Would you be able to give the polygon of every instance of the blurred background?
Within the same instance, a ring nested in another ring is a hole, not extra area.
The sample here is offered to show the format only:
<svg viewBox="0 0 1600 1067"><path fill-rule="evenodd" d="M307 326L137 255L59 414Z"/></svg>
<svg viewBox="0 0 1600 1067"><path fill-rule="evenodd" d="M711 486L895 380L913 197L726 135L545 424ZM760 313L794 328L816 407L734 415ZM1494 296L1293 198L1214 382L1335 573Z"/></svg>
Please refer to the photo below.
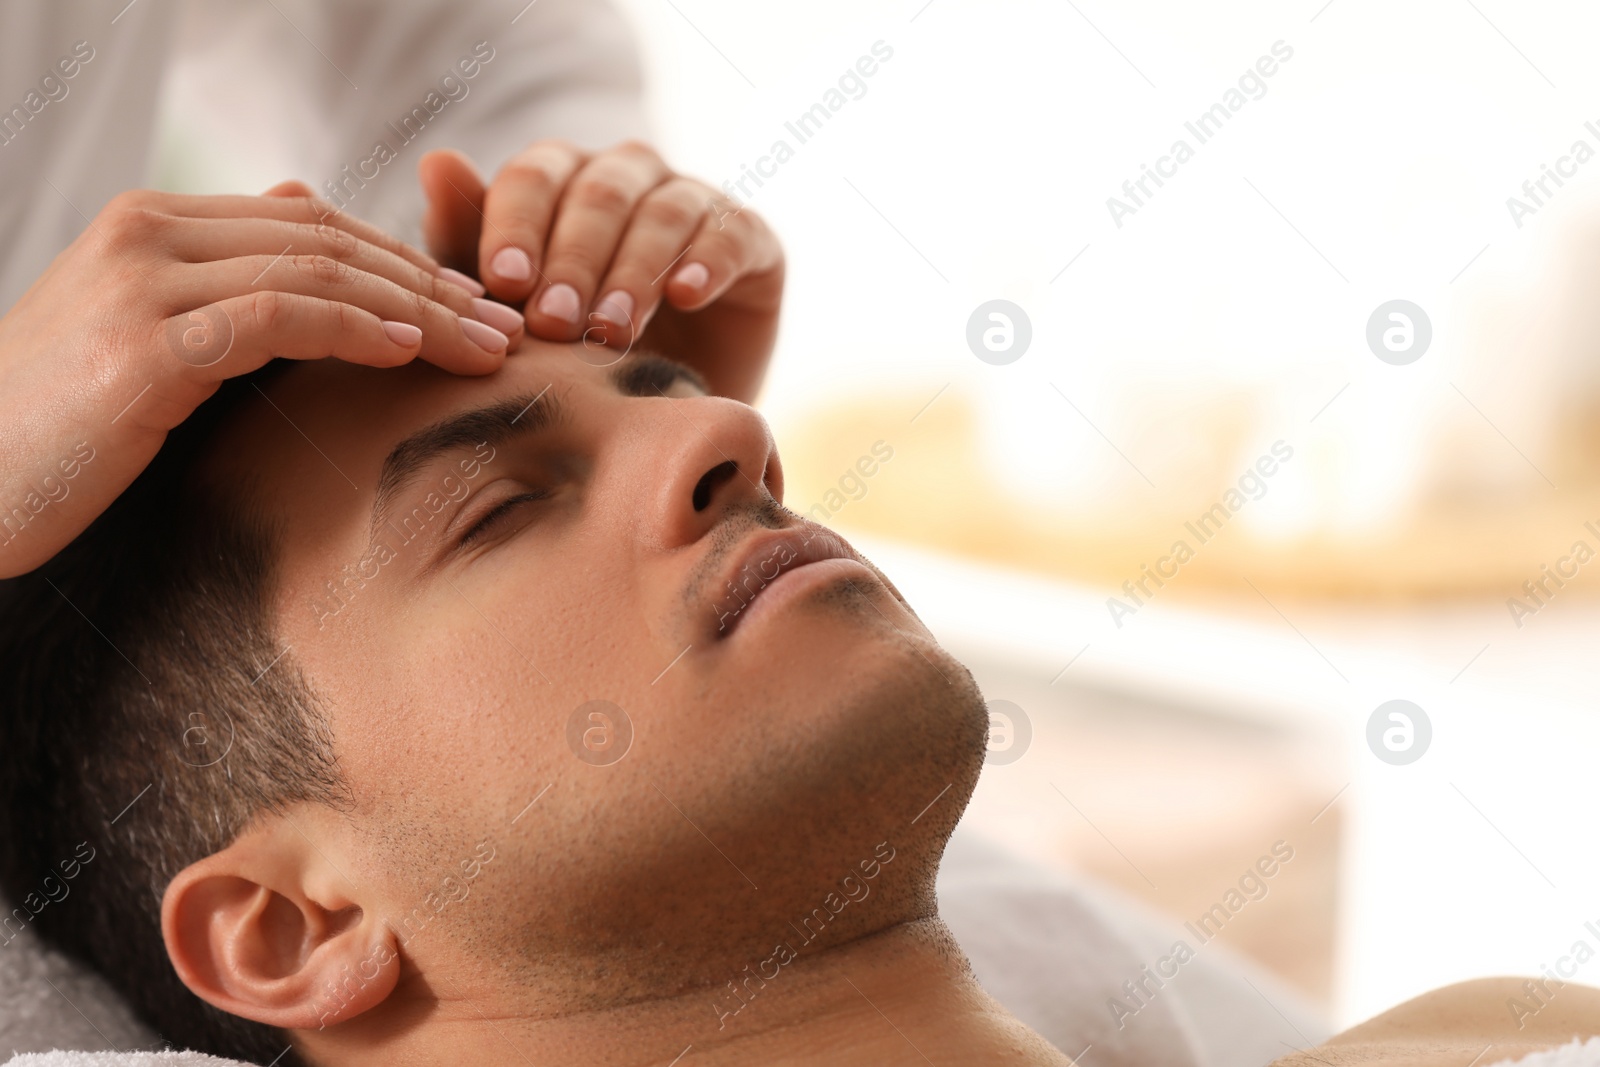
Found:
<svg viewBox="0 0 1600 1067"><path fill-rule="evenodd" d="M1308 0L1304 3L906 2L773 7L720 0L620 0L642 48L654 134L668 160L765 215L787 243L791 277L781 343L761 403L781 445L791 506L842 529L882 566L1004 711L968 821L1030 856L1111 882L1182 920L1196 921L1279 841L1295 855L1226 926L1221 939L1273 969L1344 1026L1435 986L1480 975L1543 972L1600 918L1600 860L1591 844L1596 737L1594 647L1600 628L1587 561L1600 547L1600 198L1600 76L1588 54L1600 13L1578 2ZM185 149L184 105L167 131L168 160ZM1412 702L1403 722L1377 710L1392 699ZM1600 984L1598 962L1576 979Z"/></svg>

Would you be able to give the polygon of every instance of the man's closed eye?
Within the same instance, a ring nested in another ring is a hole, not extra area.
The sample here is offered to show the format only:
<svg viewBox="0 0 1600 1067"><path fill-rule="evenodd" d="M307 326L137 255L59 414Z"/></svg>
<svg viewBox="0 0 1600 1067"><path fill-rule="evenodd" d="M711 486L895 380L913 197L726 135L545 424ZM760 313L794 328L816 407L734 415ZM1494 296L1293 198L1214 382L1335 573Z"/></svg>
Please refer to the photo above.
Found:
<svg viewBox="0 0 1600 1067"><path fill-rule="evenodd" d="M491 534L506 524L507 520L528 504L549 499L552 494L547 489L536 489L518 493L490 507L483 516L474 521L458 541L458 547L465 548Z"/></svg>

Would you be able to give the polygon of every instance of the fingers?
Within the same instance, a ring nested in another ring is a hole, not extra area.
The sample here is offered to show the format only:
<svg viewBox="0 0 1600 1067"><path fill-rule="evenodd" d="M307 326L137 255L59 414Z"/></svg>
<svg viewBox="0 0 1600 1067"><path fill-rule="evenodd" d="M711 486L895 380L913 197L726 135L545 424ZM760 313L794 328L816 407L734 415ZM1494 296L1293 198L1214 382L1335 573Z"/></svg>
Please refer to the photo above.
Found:
<svg viewBox="0 0 1600 1067"><path fill-rule="evenodd" d="M300 294L264 289L228 298L169 318L164 325L168 347L203 380L218 381L256 370L272 358L319 359L331 356L367 366L390 367L409 362L423 350L423 332L410 324L384 320L378 315L347 303Z"/></svg>
<svg viewBox="0 0 1600 1067"><path fill-rule="evenodd" d="M196 219L171 235L169 247L173 254L194 264L259 255L272 256L274 266L283 255L320 256L388 280L412 292L448 307L458 315L481 321L509 337L509 350L519 346L524 330L523 316L516 310L488 300L475 299L484 289L473 280L450 270L436 275L385 249L369 244L344 230L324 224L315 226L257 218L237 219ZM272 285L264 276L253 284Z"/></svg>
<svg viewBox="0 0 1600 1067"><path fill-rule="evenodd" d="M706 189L698 183L685 178L674 178L644 196L603 280L595 288L596 296L586 326L603 330L605 343L624 346L642 332L660 303L668 277L676 277L695 250L692 243L705 215Z"/></svg>
<svg viewBox="0 0 1600 1067"><path fill-rule="evenodd" d="M667 300L676 308L687 311L698 310L725 297L736 283L747 282L780 266L782 262L781 244L759 215L751 211L726 212L715 208L709 188L702 187L708 208L692 241L692 248L665 279ZM740 287L753 291L761 287L745 285Z"/></svg>
<svg viewBox="0 0 1600 1067"><path fill-rule="evenodd" d="M755 213L727 211L707 185L678 177L650 193L642 203L603 283L590 318L590 330L601 330L605 344L626 346L643 331L663 299L680 310L693 311L732 294L733 288L781 265L781 244ZM768 298L768 294L753 291L750 295Z"/></svg>
<svg viewBox="0 0 1600 1067"><path fill-rule="evenodd" d="M484 220L478 254L479 277L494 296L520 304L533 291L552 221L566 185L588 157L575 147L560 141L540 141L519 153L503 166L485 195Z"/></svg>
<svg viewBox="0 0 1600 1067"><path fill-rule="evenodd" d="M446 271L435 274L388 250L367 242L343 229L328 225L310 225L263 218L187 220L186 226L173 230L167 239L168 249L178 259L196 264L254 255L311 254L325 256L381 276L454 309L457 313L476 317L471 298L482 294L483 288L466 276ZM504 323L520 332L521 324L502 316Z"/></svg>
<svg viewBox="0 0 1600 1067"><path fill-rule="evenodd" d="M391 252L432 273L437 273L441 265L437 260L371 224L339 210L328 201L316 197L280 196L252 197L248 196L161 194L160 209L168 214L191 218L268 218L306 225L328 225L344 230L364 241Z"/></svg>
<svg viewBox="0 0 1600 1067"><path fill-rule="evenodd" d="M596 157L579 170L563 195L547 244L541 280L534 290L526 315L531 333L553 340L573 340L582 332L585 315L637 209L648 194L672 176L658 154L644 146L625 145Z"/></svg>
<svg viewBox="0 0 1600 1067"><path fill-rule="evenodd" d="M428 152L419 160L418 173L426 202L423 220L423 235L429 251L446 266L470 273L478 269L478 253L483 227L486 186L471 160L460 152L446 149Z"/></svg>
<svg viewBox="0 0 1600 1067"><path fill-rule="evenodd" d="M313 254L261 254L199 264L181 264L173 269L168 296L174 307L190 309L218 305L228 308L240 300L250 322L268 321L268 312L278 308L266 294L306 297L344 309L349 322L363 321L353 314L358 311L372 320L366 326L387 321L420 329L420 347L411 352L455 373L481 374L498 368L510 343L506 335L472 316L464 316L445 304L386 278L335 258ZM515 310L483 301L470 305L479 317L516 317ZM329 325L328 315L312 318L303 301L284 301L284 306L301 315L292 322L314 321ZM325 355L349 349L341 339L330 334L324 338ZM394 351L380 346L377 358ZM370 328L362 336L376 339ZM400 330L397 335L410 336L410 330ZM236 333L245 328L235 320Z"/></svg>

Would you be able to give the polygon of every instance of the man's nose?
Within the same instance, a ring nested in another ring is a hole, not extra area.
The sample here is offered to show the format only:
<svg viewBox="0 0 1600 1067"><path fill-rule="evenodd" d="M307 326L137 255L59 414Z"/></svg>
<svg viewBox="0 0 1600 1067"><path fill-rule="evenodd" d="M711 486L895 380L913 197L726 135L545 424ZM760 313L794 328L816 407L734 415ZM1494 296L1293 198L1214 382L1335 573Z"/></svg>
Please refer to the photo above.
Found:
<svg viewBox="0 0 1600 1067"><path fill-rule="evenodd" d="M769 498L782 501L782 472L770 432L763 418L748 406L729 399L714 397L670 401L673 409L662 429L673 439L654 509L656 534L667 548L693 542L721 521L729 507L759 503Z"/></svg>

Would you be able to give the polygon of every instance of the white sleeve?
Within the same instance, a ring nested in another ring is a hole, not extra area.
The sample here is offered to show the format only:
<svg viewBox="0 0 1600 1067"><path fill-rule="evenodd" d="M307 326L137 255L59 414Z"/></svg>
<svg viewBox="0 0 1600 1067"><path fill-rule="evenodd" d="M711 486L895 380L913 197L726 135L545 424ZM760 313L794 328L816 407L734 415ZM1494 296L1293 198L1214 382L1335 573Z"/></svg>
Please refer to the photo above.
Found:
<svg viewBox="0 0 1600 1067"><path fill-rule="evenodd" d="M5 5L0 43L0 191L0 313L8 310L116 193L143 184L168 46L176 19L170 0L141 3L119 13L94 0L53 0Z"/></svg>
<svg viewBox="0 0 1600 1067"><path fill-rule="evenodd" d="M472 157L488 178L514 153L538 138L561 137L590 148L645 135L639 62L629 25L607 0L460 0L188 0L177 57L165 86L162 185L192 192L256 192L287 178L300 178L347 210L413 242L419 240L422 197L416 178L417 161L430 148L455 147Z"/></svg>
<svg viewBox="0 0 1600 1067"><path fill-rule="evenodd" d="M389 0L342 0L324 6L330 63L316 65L333 137L319 192L349 200L349 210L410 241L419 239L422 198L415 175L417 158L431 148L452 147L467 153L489 178L510 156L536 139L559 137L594 148L645 135L638 57L628 23L607 0L537 0L519 11L517 2L394 3ZM395 157L385 164L383 147Z"/></svg>

